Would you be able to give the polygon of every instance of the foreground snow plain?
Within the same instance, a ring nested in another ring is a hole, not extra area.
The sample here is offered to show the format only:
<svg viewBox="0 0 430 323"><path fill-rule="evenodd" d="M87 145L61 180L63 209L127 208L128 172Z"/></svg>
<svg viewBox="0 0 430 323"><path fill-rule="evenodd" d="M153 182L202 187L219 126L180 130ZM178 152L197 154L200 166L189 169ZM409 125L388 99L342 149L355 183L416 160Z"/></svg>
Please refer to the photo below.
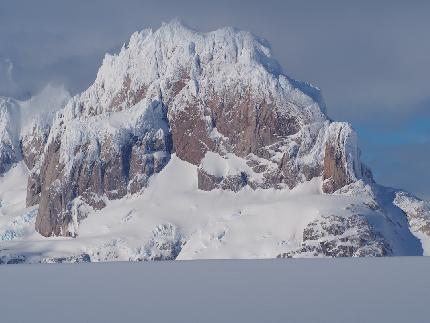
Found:
<svg viewBox="0 0 430 323"><path fill-rule="evenodd" d="M93 264L45 264L0 266L0 284L2 291L0 298L0 312L1 322L102 322L245 322L311 322L350 323L361 322L420 323L428 322L430 311L428 304L430 297L430 257L391 257L386 258L242 260L176 261L134 263L124 262Z"/></svg>

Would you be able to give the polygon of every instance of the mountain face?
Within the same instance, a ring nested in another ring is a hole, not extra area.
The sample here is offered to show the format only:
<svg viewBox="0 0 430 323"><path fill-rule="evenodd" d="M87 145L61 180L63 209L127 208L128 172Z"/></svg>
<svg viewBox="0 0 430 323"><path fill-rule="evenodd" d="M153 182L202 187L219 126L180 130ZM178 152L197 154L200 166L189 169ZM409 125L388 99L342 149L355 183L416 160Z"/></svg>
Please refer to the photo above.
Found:
<svg viewBox="0 0 430 323"><path fill-rule="evenodd" d="M309 200L322 200L313 206L312 216L299 215L308 207L303 204L295 209L297 219L301 217L298 227L285 223L287 231L294 227L290 243L285 230L285 240L279 238L270 252L255 253L251 244L245 253L237 253L235 257L246 257L250 253L257 257L338 256L381 256L397 254L423 254L424 243L429 237L430 210L425 203L403 192L381 187L374 182L370 170L361 162L356 134L348 123L331 121L325 114L325 107L319 89L286 76L272 54L268 44L247 32L226 28L203 34L189 29L175 20L155 31L147 30L132 35L130 40L117 55L106 55L95 81L87 90L46 113L38 116L24 128L13 123L20 104L6 99L0 101L1 140L0 153L0 171L4 173L22 159L28 169L25 207L38 211L33 223L36 231L45 237L58 236L81 238L83 225L99 214L101 218L121 202L125 210L135 202L139 206L131 209L124 219L137 212L148 218L145 211L155 215L145 241L133 249L133 256L121 256L117 251L133 244L125 237L109 242L90 255L60 259L127 260L192 258L198 252L195 245L205 241L195 233L208 234L207 227L216 216L211 217L205 197L236 196L237 208L251 202L239 196L269 196L258 205L263 205L280 194L294 194L308 187L305 194ZM186 197L172 206L179 214L165 223L160 223L171 201L164 201L154 209L155 197L142 203L152 194L169 197L171 192ZM207 223L202 227L195 227L195 223L180 226L171 222L180 222L195 211L203 213ZM226 229L216 233L216 243L227 243L227 231L235 231L226 224ZM269 206L260 213L283 213ZM246 224L235 235L246 236ZM288 195L281 203L296 203ZM267 230L269 235L278 224L274 222ZM189 203L190 211L182 210L182 203ZM237 214L233 201L228 212ZM323 212L327 200L332 207ZM229 252L220 257L234 257ZM110 249L109 255L99 256ZM96 229L88 237L98 234Z"/></svg>
<svg viewBox="0 0 430 323"><path fill-rule="evenodd" d="M181 159L199 167L197 176L199 189L208 190L219 188L236 191L246 186L253 188L294 188L298 183L320 176L324 178L323 191L332 193L345 185L365 176L353 132L348 124L330 122L321 110L318 89L312 89L312 97L305 93L297 82L291 81L282 74L268 47L248 33L225 29L207 34L196 33L177 23L172 23L155 32L147 31L133 34L128 45L116 56L106 56L94 83L89 89L71 100L55 119L37 181L41 183L41 194L36 230L45 236L74 234L67 228L71 222L70 207L75 197L82 196L87 204L98 208L104 206L99 197L115 199L137 192L146 186L150 176L162 170L173 153ZM214 163L227 163L228 172L217 172L210 167ZM228 166L236 161L242 165L236 168Z"/></svg>

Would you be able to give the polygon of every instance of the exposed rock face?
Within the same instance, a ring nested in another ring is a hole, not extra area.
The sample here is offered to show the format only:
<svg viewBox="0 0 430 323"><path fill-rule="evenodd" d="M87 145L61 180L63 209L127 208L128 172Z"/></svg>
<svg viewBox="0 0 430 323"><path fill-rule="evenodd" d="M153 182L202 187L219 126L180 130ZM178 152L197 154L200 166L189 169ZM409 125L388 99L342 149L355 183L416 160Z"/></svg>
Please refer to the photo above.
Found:
<svg viewBox="0 0 430 323"><path fill-rule="evenodd" d="M334 257L376 257L389 255L391 252L391 248L384 240L382 236L374 231L364 216L358 214L351 216L344 217L334 215L324 216L308 224L303 233L303 241L302 246L299 250L279 255L280 258L303 256L315 257L319 256Z"/></svg>
<svg viewBox="0 0 430 323"><path fill-rule="evenodd" d="M32 131L23 135L21 141L21 148L24 161L27 167L30 171L28 181L26 203L27 207L35 205L39 203L41 190L40 175L41 156L43 156L44 149L50 130L49 126L44 128L38 128L35 124Z"/></svg>
<svg viewBox="0 0 430 323"><path fill-rule="evenodd" d="M79 196L89 205L94 208L99 208L103 206L99 199L93 196L105 196L109 199L121 198L129 192L133 193L138 191L146 185L149 176L161 170L170 158L171 142L167 124L165 120L165 110L161 104L155 104L148 106L136 106L129 111L116 112L118 126L112 125L102 116L82 116L78 119L65 121L67 117L59 116L54 125L55 129L51 133L40 171L41 185L41 196L38 215L35 228L43 235L75 235L76 231L71 232L69 228L72 218L70 210L73 200ZM127 124L120 124L123 120Z"/></svg>
<svg viewBox="0 0 430 323"><path fill-rule="evenodd" d="M359 159L359 152L355 134L349 125L340 123L332 123L329 128L328 138L325 145L323 179L323 191L326 193L333 193L339 189L367 175L363 173L363 167Z"/></svg>
<svg viewBox="0 0 430 323"><path fill-rule="evenodd" d="M32 170L29 174L27 185L26 206L28 207L39 204L40 201L41 189L40 175L38 171L38 169L34 170Z"/></svg>
<svg viewBox="0 0 430 323"><path fill-rule="evenodd" d="M326 193L334 193L338 189L350 183L351 181L347 176L347 174L344 168L343 159L344 159L343 152L331 143L326 143L324 159L324 180L326 181L323 185L323 191Z"/></svg>
<svg viewBox="0 0 430 323"><path fill-rule="evenodd" d="M325 109L318 89L285 76L266 43L257 39L249 33L227 28L204 34L193 31L176 22L172 22L155 31L149 30L133 34L128 45L116 56L107 55L98 73L96 81L83 93L71 99L65 108L56 116L48 137L32 137L31 146L40 146L46 142L43 155L38 161L32 153L26 152L26 163L33 167L28 184L28 205L40 203L35 229L43 235L73 235L68 228L72 220L70 210L73 200L80 196L89 206L98 207L91 199L99 201L101 197L115 199L140 191L154 173L160 172L174 153L181 159L198 166L198 185L201 190L224 189L237 191L246 186L253 188L293 188L299 183L324 175L324 192L331 193L362 176L362 169L352 131L347 124L330 122L324 113ZM210 168L214 158L227 166L222 170Z"/></svg>
<svg viewBox="0 0 430 323"><path fill-rule="evenodd" d="M89 255L87 254L80 254L82 255L64 257L50 258L45 258L40 262L43 263L87 263L91 262L91 259Z"/></svg>
<svg viewBox="0 0 430 323"><path fill-rule="evenodd" d="M18 103L12 99L0 97L0 174L1 174L8 170L13 163L17 162L20 158L19 135L20 119Z"/></svg>

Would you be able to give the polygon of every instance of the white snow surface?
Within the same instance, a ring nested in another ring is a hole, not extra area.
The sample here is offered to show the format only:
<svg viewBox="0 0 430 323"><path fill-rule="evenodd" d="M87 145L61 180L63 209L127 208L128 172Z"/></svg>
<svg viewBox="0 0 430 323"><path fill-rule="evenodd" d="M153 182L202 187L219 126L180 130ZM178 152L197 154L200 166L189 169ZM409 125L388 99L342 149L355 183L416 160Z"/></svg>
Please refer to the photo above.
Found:
<svg viewBox="0 0 430 323"><path fill-rule="evenodd" d="M37 236L34 229L34 224L37 213L37 206L28 208L25 208L26 191L28 170L22 161L15 165L4 175L0 177L0 244L3 245L4 241L19 239L26 237Z"/></svg>
<svg viewBox="0 0 430 323"><path fill-rule="evenodd" d="M260 189L256 190L246 189L236 192L217 190L206 192L197 189L196 167L174 156L163 171L151 177L149 185L142 193L107 202L107 206L101 210L93 210L77 226L77 238L52 237L47 239L39 236L33 231L34 217L19 224L10 225L12 219L33 211L23 209L25 185L12 182L25 174L20 165L14 168L5 177L1 186L6 192L8 187L17 185L17 193L10 195L4 193L1 211L0 236L10 237L2 241L2 254L23 255L27 262L38 262L58 258L88 254L92 262L119 260L149 260L165 255L166 244L177 251L177 259L269 258L273 258L282 253L297 249L301 244L303 230L308 223L322 215L334 214L342 216L359 213L364 214L375 228L385 236L393 249L393 255L422 255L421 243L409 233L404 215L381 214L368 208L364 203L371 203L371 197L356 188L349 188L354 194L343 194L327 195L320 193L321 179L316 179L302 184L291 190ZM384 219L388 216L392 218L392 225ZM16 234L4 234L13 230Z"/></svg>

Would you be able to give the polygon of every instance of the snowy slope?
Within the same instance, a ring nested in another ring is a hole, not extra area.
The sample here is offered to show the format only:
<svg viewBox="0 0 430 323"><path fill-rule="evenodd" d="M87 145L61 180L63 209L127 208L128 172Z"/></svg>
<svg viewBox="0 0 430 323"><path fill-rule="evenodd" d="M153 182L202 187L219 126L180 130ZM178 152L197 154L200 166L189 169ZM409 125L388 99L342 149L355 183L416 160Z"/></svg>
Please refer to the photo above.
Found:
<svg viewBox="0 0 430 323"><path fill-rule="evenodd" d="M26 262L55 261L94 261L170 259L274 258L282 254L297 250L302 244L304 230L308 224L324 215L336 215L340 217L354 216L358 213L364 215L384 236L393 251L387 255L422 255L421 242L409 232L407 221L401 214L383 214L367 206L371 201L366 194L359 194L356 188L353 194L325 195L321 191L320 180L316 179L301 185L292 190L258 190L246 189L236 192L217 190L206 192L198 190L194 173L196 167L174 156L164 170L152 178L149 187L141 194L128 196L122 199L107 202L107 206L101 210L93 211L79 223L77 238L42 238L29 229L28 236L19 235L11 237L11 241L1 243L5 247L1 252L4 262L19 259ZM22 226L14 226L17 232L29 227L25 222ZM357 227L344 234L357 234L361 227ZM313 253L298 253L299 257L312 257ZM4 230L11 227L6 225L0 228Z"/></svg>

